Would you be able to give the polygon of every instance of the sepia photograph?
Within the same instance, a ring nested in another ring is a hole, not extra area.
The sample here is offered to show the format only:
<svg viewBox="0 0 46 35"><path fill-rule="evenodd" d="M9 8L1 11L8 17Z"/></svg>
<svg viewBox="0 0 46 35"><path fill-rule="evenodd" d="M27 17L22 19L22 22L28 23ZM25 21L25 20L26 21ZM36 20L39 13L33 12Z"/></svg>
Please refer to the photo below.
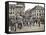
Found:
<svg viewBox="0 0 46 35"><path fill-rule="evenodd" d="M7 31L12 32L33 32L37 31L35 32L44 31L45 29L45 9L44 4L40 3L42 4L36 3L31 2L33 3L28 3L20 2L22 3L18 2L9 2L9 15L8 13L9 17L9 25L8 29L10 29Z"/></svg>

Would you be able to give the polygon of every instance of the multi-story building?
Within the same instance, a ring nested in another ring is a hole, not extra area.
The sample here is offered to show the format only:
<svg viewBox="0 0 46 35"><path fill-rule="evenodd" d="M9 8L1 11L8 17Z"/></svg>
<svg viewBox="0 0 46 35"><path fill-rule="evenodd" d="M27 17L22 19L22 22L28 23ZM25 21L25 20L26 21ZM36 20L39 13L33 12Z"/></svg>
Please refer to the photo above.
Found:
<svg viewBox="0 0 46 35"><path fill-rule="evenodd" d="M23 3L17 3L15 4L9 4L9 17L13 17L14 15L14 17L19 16L23 16L24 14L25 4Z"/></svg>
<svg viewBox="0 0 46 35"><path fill-rule="evenodd" d="M41 22L40 21L42 18L44 21L45 15L44 7L38 5L33 8L26 11L25 13L28 19L29 18L28 22L29 20L32 24L33 21L33 23L37 22Z"/></svg>
<svg viewBox="0 0 46 35"><path fill-rule="evenodd" d="M25 7L24 3L18 3L16 4L15 13L14 11L15 15L19 15L19 16L24 14L24 11Z"/></svg>
<svg viewBox="0 0 46 35"><path fill-rule="evenodd" d="M11 16L14 15L12 16L17 15L24 15L25 4L23 3L18 3L14 4L9 4L9 16Z"/></svg>
<svg viewBox="0 0 46 35"><path fill-rule="evenodd" d="M45 15L44 7L37 5L39 6L35 6L31 11L32 12L31 17L36 20L39 21L41 17L44 17Z"/></svg>
<svg viewBox="0 0 46 35"><path fill-rule="evenodd" d="M30 21L31 17L31 11L30 10L32 9L29 9L25 11L25 18L24 16L25 20L26 21L24 21L27 26L28 24L28 27L31 23L30 24L31 20Z"/></svg>
<svg viewBox="0 0 46 35"><path fill-rule="evenodd" d="M12 16L14 16L14 10L16 6L15 4L9 4L9 17Z"/></svg>
<svg viewBox="0 0 46 35"><path fill-rule="evenodd" d="M16 28L20 22L22 25L22 22L23 17L22 16L24 15L25 5L24 3L23 3L18 3L14 4L9 4L9 20L10 18L14 27L15 24Z"/></svg>

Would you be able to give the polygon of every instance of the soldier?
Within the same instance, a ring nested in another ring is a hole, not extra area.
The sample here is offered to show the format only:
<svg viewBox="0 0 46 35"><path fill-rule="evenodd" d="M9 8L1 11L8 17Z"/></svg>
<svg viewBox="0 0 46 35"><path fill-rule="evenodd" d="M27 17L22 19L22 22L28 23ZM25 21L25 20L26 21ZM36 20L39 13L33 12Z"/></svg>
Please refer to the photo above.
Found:
<svg viewBox="0 0 46 35"><path fill-rule="evenodd" d="M37 21L40 28L40 19L37 20L39 21Z"/></svg>

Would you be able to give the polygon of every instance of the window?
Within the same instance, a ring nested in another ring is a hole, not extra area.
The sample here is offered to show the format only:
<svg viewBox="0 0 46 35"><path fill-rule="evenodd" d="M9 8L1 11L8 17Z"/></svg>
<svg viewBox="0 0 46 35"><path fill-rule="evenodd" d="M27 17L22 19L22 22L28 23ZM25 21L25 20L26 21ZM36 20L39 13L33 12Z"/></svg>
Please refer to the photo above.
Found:
<svg viewBox="0 0 46 35"><path fill-rule="evenodd" d="M37 15L38 17L38 12Z"/></svg>
<svg viewBox="0 0 46 35"><path fill-rule="evenodd" d="M43 12L44 14L44 9Z"/></svg>
<svg viewBox="0 0 46 35"><path fill-rule="evenodd" d="M40 12L40 11L39 10L39 12Z"/></svg>
<svg viewBox="0 0 46 35"><path fill-rule="evenodd" d="M41 17L41 14L40 15Z"/></svg>

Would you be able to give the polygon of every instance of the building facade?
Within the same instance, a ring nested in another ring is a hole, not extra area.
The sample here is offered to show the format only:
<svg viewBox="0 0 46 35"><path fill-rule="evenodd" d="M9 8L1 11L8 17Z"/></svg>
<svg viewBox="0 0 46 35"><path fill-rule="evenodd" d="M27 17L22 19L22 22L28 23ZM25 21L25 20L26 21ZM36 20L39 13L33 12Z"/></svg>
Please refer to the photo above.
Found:
<svg viewBox="0 0 46 35"><path fill-rule="evenodd" d="M11 30L13 28L14 31L14 28L13 27L15 26L15 28L19 27L19 24L22 27L22 19L24 18L22 16L24 15L25 5L24 3L9 4L9 20L10 22L9 23L11 25ZM20 24L21 24L21 25ZM16 30L16 29L15 29Z"/></svg>
<svg viewBox="0 0 46 35"><path fill-rule="evenodd" d="M38 5L36 6L34 8L28 10L25 12L25 16L27 18L28 22L30 22L34 24L35 22L40 24L40 22L42 21L41 19L43 19L43 21L45 20L45 11L44 11L44 7ZM29 18L29 21L28 18ZM31 24L29 23L29 24Z"/></svg>
<svg viewBox="0 0 46 35"><path fill-rule="evenodd" d="M45 19L45 14L44 7L37 5L39 6L35 6L31 11L32 15L31 13L32 20L35 22L39 22L38 23L42 20L41 19L45 20L44 17Z"/></svg>

